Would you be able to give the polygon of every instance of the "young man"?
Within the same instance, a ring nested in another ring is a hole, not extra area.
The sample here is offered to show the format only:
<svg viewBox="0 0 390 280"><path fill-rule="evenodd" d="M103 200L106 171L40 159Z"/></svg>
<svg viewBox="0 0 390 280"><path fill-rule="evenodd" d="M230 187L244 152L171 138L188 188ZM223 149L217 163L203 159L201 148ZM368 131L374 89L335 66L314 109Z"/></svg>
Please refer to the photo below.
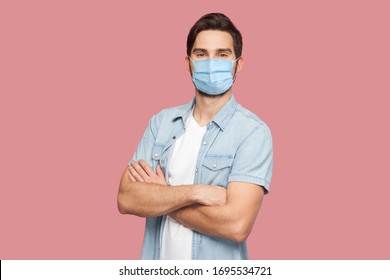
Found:
<svg viewBox="0 0 390 280"><path fill-rule="evenodd" d="M270 131L266 124L253 114L239 105L232 94L232 86L238 73L243 67L241 34L224 14L212 13L204 16L197 21L190 31L187 40L187 54L185 61L195 86L195 98L188 104L166 109L153 116L133 157L121 178L118 196L118 208L121 213L146 217L146 226L141 259L247 259L248 255L245 241L253 226L264 195L269 191L273 165L272 142Z"/></svg>

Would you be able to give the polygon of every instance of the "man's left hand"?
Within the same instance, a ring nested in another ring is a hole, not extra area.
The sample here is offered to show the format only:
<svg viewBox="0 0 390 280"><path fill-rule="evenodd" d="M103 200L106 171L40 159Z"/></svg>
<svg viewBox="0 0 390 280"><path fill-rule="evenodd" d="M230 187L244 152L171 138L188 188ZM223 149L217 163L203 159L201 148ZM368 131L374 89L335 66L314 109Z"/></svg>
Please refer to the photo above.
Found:
<svg viewBox="0 0 390 280"><path fill-rule="evenodd" d="M133 182L142 182L159 184L163 185L167 185L163 171L161 169L160 165L157 165L156 171L155 173L151 166L147 164L144 160L140 159L142 160L132 162L131 166L128 167L128 178Z"/></svg>

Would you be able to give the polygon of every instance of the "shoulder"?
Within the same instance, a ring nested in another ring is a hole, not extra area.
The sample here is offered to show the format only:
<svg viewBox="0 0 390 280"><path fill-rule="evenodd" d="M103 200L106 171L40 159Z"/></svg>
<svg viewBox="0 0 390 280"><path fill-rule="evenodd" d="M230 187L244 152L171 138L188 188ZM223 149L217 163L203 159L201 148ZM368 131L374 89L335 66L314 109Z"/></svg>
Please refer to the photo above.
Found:
<svg viewBox="0 0 390 280"><path fill-rule="evenodd" d="M179 116L185 112L186 112L189 107L189 104L184 104L178 106L166 108L163 109L153 116L155 118L159 120L161 120L165 118L174 118L178 116Z"/></svg>
<svg viewBox="0 0 390 280"><path fill-rule="evenodd" d="M166 108L163 109L151 117L150 122L150 126L153 131L157 131L161 126L164 126L173 124L173 120L185 114L191 106L190 104L185 104L177 106Z"/></svg>
<svg viewBox="0 0 390 280"><path fill-rule="evenodd" d="M152 118L156 123L160 123L167 120L170 121L183 115L189 108L190 107L189 104L183 104L185 105L181 105L173 107L163 109L153 116Z"/></svg>
<svg viewBox="0 0 390 280"><path fill-rule="evenodd" d="M244 137L244 135L248 136L249 134L253 134L255 131L271 136L271 132L269 127L265 121L264 121L258 116L256 114L245 108L239 104L237 104L236 110L231 120L231 126L235 131L241 133Z"/></svg>

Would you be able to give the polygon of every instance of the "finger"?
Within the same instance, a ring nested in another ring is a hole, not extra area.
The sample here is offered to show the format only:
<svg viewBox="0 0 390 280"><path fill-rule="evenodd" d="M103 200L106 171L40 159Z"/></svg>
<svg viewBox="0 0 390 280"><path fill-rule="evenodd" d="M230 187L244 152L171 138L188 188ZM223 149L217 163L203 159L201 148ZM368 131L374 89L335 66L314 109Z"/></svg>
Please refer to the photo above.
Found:
<svg viewBox="0 0 390 280"><path fill-rule="evenodd" d="M137 173L137 171L133 168L135 167L131 166L128 168L130 173L137 182L144 182L144 180L141 176L141 175Z"/></svg>
<svg viewBox="0 0 390 280"><path fill-rule="evenodd" d="M150 165L143 160L139 160L138 162L140 166L141 166L148 176L152 176L156 174L153 170Z"/></svg>
<svg viewBox="0 0 390 280"><path fill-rule="evenodd" d="M149 177L144 170L138 163L139 162L133 161L132 164L132 166L134 169L143 179L145 181L149 179Z"/></svg>
<svg viewBox="0 0 390 280"><path fill-rule="evenodd" d="M136 179L132 176L130 172L127 173L129 174L127 174L130 181L132 182L136 182Z"/></svg>
<svg viewBox="0 0 390 280"><path fill-rule="evenodd" d="M159 164L158 163L156 170L158 176L165 179L164 173L163 172Z"/></svg>

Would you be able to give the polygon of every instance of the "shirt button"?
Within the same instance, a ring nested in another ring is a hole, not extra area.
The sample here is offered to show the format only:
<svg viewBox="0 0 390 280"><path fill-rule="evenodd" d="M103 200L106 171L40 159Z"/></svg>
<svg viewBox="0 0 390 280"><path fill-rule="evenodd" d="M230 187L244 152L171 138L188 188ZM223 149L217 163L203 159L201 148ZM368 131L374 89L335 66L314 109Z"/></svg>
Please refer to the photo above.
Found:
<svg viewBox="0 0 390 280"><path fill-rule="evenodd" d="M157 159L158 155L157 153L153 155L155 156L153 157L156 157Z"/></svg>
<svg viewBox="0 0 390 280"><path fill-rule="evenodd" d="M175 140L176 138L176 136L171 137Z"/></svg>
<svg viewBox="0 0 390 280"><path fill-rule="evenodd" d="M163 159L160 160L161 164L164 164L165 160Z"/></svg>
<svg viewBox="0 0 390 280"><path fill-rule="evenodd" d="M213 164L213 168L216 168L217 166L217 164Z"/></svg>
<svg viewBox="0 0 390 280"><path fill-rule="evenodd" d="M203 145L206 145L208 143L205 141L204 140Z"/></svg>
<svg viewBox="0 0 390 280"><path fill-rule="evenodd" d="M195 170L196 174L198 172L198 168L196 168Z"/></svg>
<svg viewBox="0 0 390 280"><path fill-rule="evenodd" d="M211 123L210 121L209 126L212 126L212 122Z"/></svg>

